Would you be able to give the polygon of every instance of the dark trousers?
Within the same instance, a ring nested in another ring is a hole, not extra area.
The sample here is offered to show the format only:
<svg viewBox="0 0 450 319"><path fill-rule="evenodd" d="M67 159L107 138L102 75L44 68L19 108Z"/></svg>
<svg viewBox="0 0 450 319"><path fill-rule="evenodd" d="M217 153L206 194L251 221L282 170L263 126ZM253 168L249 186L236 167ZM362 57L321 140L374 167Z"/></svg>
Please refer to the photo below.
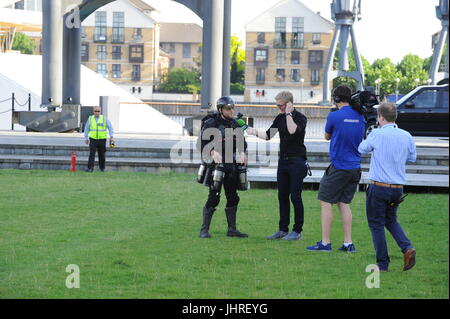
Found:
<svg viewBox="0 0 450 319"><path fill-rule="evenodd" d="M96 152L98 152L98 156L99 166L102 171L105 167L105 161L106 143L106 139L95 139L89 138L89 150L90 150L88 162L88 167L89 169L93 169L95 160L95 156Z"/></svg>
<svg viewBox="0 0 450 319"><path fill-rule="evenodd" d="M388 270L390 260L386 241L384 227L389 231L397 243L403 253L408 249L413 247L397 220L397 212L398 206L390 207L389 203L399 199L403 193L403 188L390 188L378 186L370 184L366 192L366 211L368 223L372 234L373 243L375 248L377 264L381 270Z"/></svg>
<svg viewBox="0 0 450 319"><path fill-rule="evenodd" d="M227 201L226 207L233 207L238 205L240 199L237 193L237 172L234 167L230 166L226 167L225 175L224 175L222 187L224 189ZM209 196L208 194L208 199L205 205L206 208L215 208L219 204L220 200L220 196L221 192L213 191L210 186Z"/></svg>
<svg viewBox="0 0 450 319"><path fill-rule="evenodd" d="M302 192L303 180L307 174L306 161L302 158L294 158L290 159L280 159L278 163L277 178L278 191L279 209L280 218L279 221L279 231L289 232L290 216L290 200L294 207L294 215L295 223L293 227L294 232L301 233L304 221L304 208L301 194Z"/></svg>

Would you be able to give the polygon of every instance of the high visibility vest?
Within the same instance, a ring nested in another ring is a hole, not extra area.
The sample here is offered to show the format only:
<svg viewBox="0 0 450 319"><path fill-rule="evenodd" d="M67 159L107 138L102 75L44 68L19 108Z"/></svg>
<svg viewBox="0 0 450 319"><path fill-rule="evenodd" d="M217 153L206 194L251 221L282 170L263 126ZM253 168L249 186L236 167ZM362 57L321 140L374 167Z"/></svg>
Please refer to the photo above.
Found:
<svg viewBox="0 0 450 319"><path fill-rule="evenodd" d="M107 139L107 129L106 118L102 115L99 116L98 124L95 118L92 114L89 118L89 123L90 123L88 136L93 139Z"/></svg>

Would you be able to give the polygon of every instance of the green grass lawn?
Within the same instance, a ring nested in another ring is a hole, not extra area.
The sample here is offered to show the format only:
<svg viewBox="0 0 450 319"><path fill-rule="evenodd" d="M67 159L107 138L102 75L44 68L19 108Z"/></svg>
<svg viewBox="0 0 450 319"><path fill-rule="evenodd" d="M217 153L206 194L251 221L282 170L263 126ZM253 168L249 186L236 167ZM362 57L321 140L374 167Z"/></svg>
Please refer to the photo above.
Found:
<svg viewBox="0 0 450 319"><path fill-rule="evenodd" d="M375 254L365 215L365 193L357 193L352 204L353 216L353 240L358 251L354 255L337 251L342 242L342 231L339 214L336 209L332 233L333 253L309 252L304 248L321 239L320 209L316 191L304 191L305 219L303 239L295 242L269 241L264 238L277 230L278 218L276 189L254 189L240 193L241 201L238 214L238 228L251 236L245 239L226 237L225 199L224 194L211 224L212 239L200 239L198 235L201 223L201 210L207 196L207 188L196 183L194 175L169 173L160 175L144 173L111 172L90 174L82 172L0 170L0 298L449 298L448 263L448 194L410 194L399 209L399 220L417 250L417 265L410 271L402 272L403 257L391 236L387 235L391 259L390 272L380 274L380 288L369 289L365 286L367 265L375 263ZM66 267L71 263L80 267L80 289L66 288Z"/></svg>

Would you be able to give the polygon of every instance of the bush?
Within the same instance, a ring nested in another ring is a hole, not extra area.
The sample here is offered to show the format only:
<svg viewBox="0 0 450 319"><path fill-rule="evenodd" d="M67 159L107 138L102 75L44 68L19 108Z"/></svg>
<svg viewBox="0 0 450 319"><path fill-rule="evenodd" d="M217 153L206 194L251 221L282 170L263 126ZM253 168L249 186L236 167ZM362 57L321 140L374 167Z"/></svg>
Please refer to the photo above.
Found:
<svg viewBox="0 0 450 319"><path fill-rule="evenodd" d="M231 83L230 88L230 93L233 94L239 95L244 93L245 86L243 84L239 83Z"/></svg>
<svg viewBox="0 0 450 319"><path fill-rule="evenodd" d="M198 71L191 70L182 68L175 68L169 71L169 72L159 87L158 91L168 93L199 93L200 89L200 75Z"/></svg>

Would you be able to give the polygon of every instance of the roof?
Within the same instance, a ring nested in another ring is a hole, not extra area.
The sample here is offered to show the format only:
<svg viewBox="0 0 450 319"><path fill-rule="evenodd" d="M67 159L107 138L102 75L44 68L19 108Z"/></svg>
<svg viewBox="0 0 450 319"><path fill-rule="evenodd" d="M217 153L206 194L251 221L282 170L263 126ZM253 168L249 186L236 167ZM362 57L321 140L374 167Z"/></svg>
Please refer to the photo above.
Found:
<svg viewBox="0 0 450 319"><path fill-rule="evenodd" d="M315 32L322 33L333 32L335 25L334 23L326 19L319 14L313 11L305 5L300 0L281 0L271 7L256 17L245 25L246 32L274 32L274 17L304 17L305 19L304 32ZM286 32L290 32L291 25L288 22Z"/></svg>
<svg viewBox="0 0 450 319"><path fill-rule="evenodd" d="M132 5L141 10L147 11L152 11L156 10L156 9L147 3L141 0L128 0Z"/></svg>
<svg viewBox="0 0 450 319"><path fill-rule="evenodd" d="M197 24L193 23L160 23L160 42L188 43L202 43L202 27Z"/></svg>

